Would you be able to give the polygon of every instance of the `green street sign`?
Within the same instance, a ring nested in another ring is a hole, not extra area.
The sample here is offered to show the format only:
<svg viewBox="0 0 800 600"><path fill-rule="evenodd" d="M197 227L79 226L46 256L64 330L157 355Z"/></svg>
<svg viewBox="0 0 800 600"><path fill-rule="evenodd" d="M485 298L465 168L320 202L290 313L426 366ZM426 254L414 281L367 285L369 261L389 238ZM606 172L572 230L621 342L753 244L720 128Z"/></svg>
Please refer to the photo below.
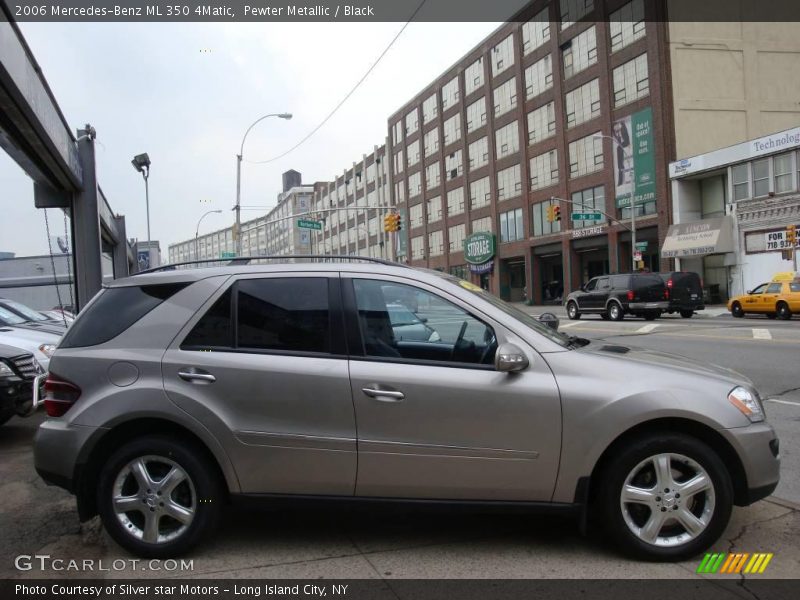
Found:
<svg viewBox="0 0 800 600"><path fill-rule="evenodd" d="M308 219L300 219L297 221L297 225L299 228L315 230L322 230L322 223L319 221Z"/></svg>
<svg viewBox="0 0 800 600"><path fill-rule="evenodd" d="M646 241L642 241L640 242L636 242L635 247L638 250L646 250L648 246L648 242Z"/></svg>
<svg viewBox="0 0 800 600"><path fill-rule="evenodd" d="M463 245L465 260L468 263L477 265L486 263L494 257L496 249L495 235L489 232L477 232L465 238Z"/></svg>
<svg viewBox="0 0 800 600"><path fill-rule="evenodd" d="M585 220L603 220L603 215L599 212L573 212L570 218L574 221Z"/></svg>
<svg viewBox="0 0 800 600"><path fill-rule="evenodd" d="M236 252L221 252L220 257L222 259L232 259L237 257Z"/></svg>

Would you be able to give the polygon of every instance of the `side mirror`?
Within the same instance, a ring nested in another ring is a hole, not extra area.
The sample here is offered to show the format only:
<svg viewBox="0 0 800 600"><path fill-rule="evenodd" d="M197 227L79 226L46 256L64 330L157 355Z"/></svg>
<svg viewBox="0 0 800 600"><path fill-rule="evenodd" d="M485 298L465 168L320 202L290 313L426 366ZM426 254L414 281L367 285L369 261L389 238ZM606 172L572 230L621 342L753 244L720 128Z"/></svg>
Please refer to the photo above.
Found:
<svg viewBox="0 0 800 600"><path fill-rule="evenodd" d="M538 317L538 321L557 331L559 326L560 322L558 318L555 314L549 312L545 312Z"/></svg>
<svg viewBox="0 0 800 600"><path fill-rule="evenodd" d="M747 294L749 295L752 294L752 290L747 290L746 293Z"/></svg>
<svg viewBox="0 0 800 600"><path fill-rule="evenodd" d="M580 286L580 291L585 292L586 292L586 288L587 286L585 283Z"/></svg>
<svg viewBox="0 0 800 600"><path fill-rule="evenodd" d="M510 343L503 343L497 349L495 355L495 369L500 372L518 372L524 370L529 366L529 362L526 356L520 348L514 344Z"/></svg>
<svg viewBox="0 0 800 600"><path fill-rule="evenodd" d="M423 324L428 322L428 318L426 317L419 317L419 316L417 317L422 324L423 322Z"/></svg>

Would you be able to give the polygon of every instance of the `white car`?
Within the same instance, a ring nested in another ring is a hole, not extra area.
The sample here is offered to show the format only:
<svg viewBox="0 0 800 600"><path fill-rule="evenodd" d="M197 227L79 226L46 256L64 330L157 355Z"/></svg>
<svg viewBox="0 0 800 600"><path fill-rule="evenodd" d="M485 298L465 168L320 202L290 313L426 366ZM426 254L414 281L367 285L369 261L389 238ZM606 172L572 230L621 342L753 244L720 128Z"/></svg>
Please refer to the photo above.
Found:
<svg viewBox="0 0 800 600"><path fill-rule="evenodd" d="M5 326L0 327L0 344L17 347L32 353L43 369L48 370L50 358L60 340L60 336L50 333Z"/></svg>

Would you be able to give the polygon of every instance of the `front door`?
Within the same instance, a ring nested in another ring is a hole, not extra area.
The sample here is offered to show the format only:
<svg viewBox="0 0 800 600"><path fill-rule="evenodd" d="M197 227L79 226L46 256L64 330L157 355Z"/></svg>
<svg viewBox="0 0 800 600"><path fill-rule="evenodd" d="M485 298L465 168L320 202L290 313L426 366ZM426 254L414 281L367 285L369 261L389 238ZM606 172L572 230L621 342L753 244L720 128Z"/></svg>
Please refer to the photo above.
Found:
<svg viewBox="0 0 800 600"><path fill-rule="evenodd" d="M409 285L410 280L354 274L352 280L342 280L351 353L350 374L358 427L358 472L356 492L357 496L461 499L550 501L557 473L561 439L560 399L555 379L544 360L509 330L472 311L460 301L421 284ZM388 290L400 285L414 291L420 300L418 316L433 331L427 340L404 341L393 331L388 313L391 300ZM493 363L496 347L507 340L518 344L529 356L531 366L521 373L509 374L494 371Z"/></svg>
<svg viewBox="0 0 800 600"><path fill-rule="evenodd" d="M163 376L165 392L178 406L201 422L218 439L231 459L244 493L277 493L353 495L357 462L355 422L343 334L338 275L293 273L242 278L209 303L178 337L163 358Z"/></svg>

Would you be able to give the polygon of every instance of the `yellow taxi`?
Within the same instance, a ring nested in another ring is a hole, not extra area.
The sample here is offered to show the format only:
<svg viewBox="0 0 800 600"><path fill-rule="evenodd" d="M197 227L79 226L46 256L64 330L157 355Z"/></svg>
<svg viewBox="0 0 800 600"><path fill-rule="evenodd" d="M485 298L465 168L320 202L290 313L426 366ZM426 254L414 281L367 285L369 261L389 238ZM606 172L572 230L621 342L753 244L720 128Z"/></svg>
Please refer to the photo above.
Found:
<svg viewBox="0 0 800 600"><path fill-rule="evenodd" d="M748 313L766 314L767 317L773 319L777 317L786 320L790 319L793 313L800 313L800 272L784 272L774 276L771 282L761 284L744 295L737 296L729 300L727 306L733 317L742 317Z"/></svg>

